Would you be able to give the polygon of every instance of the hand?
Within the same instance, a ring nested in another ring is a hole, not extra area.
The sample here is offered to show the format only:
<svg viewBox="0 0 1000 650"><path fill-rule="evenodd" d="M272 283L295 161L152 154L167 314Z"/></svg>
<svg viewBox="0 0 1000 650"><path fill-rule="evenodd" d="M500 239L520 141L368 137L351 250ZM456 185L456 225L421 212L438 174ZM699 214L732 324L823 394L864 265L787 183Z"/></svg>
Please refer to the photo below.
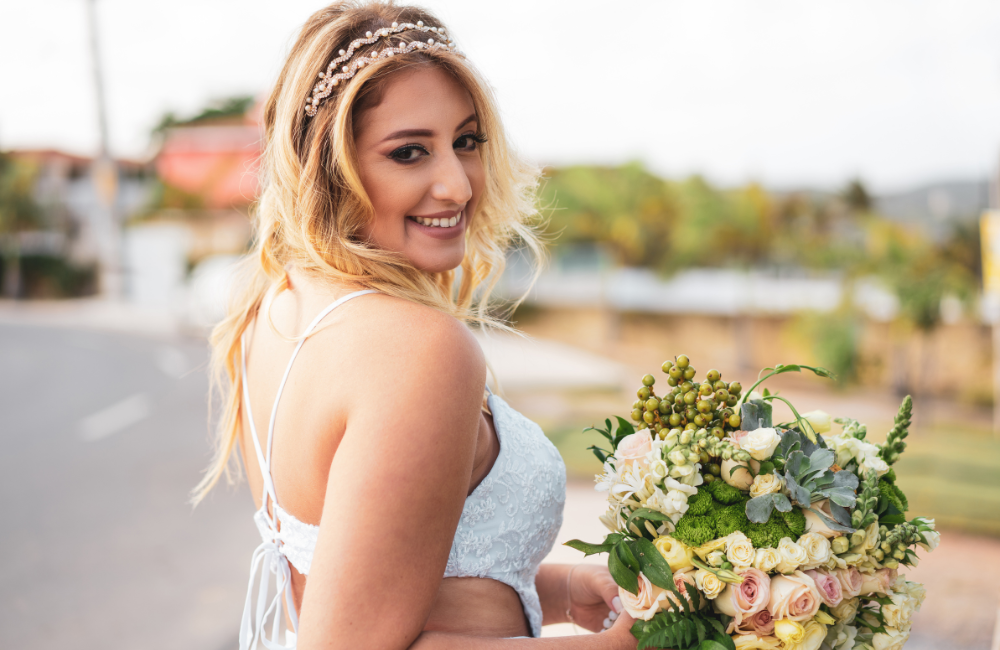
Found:
<svg viewBox="0 0 1000 650"><path fill-rule="evenodd" d="M616 620L623 610L618 594L619 590L607 568L597 565L579 564L574 567L569 577L568 585L569 613L574 623L592 632L602 632L605 628L605 619ZM631 620L626 613L625 617Z"/></svg>

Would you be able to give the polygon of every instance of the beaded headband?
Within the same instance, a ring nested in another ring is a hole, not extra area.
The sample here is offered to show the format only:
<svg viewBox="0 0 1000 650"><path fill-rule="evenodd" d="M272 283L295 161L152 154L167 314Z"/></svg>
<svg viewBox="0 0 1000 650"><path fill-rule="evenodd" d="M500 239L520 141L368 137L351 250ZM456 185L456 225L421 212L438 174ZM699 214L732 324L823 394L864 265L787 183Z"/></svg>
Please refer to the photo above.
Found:
<svg viewBox="0 0 1000 650"><path fill-rule="evenodd" d="M403 54L417 50L446 50L458 53L452 40L445 36L445 27L425 26L422 20L415 23L394 23L389 27L381 28L374 32L367 31L365 37L353 40L346 50L341 49L337 58L330 62L326 71L318 74L320 81L315 87L305 106L305 113L311 117L316 115L318 106L323 100L331 95L335 87L351 78L364 66L398 54ZM415 40L353 59L349 64L345 65L359 48L409 30L438 33L446 41L437 41L432 37L425 41ZM340 72L333 73L341 65Z"/></svg>

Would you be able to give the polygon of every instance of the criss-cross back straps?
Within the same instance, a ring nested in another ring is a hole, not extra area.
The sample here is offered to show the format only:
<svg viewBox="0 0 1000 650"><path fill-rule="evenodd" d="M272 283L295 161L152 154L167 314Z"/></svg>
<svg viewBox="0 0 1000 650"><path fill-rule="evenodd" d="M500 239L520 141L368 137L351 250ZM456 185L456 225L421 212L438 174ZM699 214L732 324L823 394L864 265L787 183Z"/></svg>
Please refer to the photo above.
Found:
<svg viewBox="0 0 1000 650"><path fill-rule="evenodd" d="M378 292L369 289L350 293L335 301L320 312L306 328L292 354L278 388L274 401L269 422L266 455L262 450L256 430L250 403L247 375L245 333L241 339L242 373L243 394L252 438L260 467L264 486L262 494L262 506L266 508L268 496L274 505L278 503L270 467L271 452L278 405L293 364L306 339L310 336L321 321L332 311L347 301L360 296ZM272 509L271 518L276 530L276 509Z"/></svg>

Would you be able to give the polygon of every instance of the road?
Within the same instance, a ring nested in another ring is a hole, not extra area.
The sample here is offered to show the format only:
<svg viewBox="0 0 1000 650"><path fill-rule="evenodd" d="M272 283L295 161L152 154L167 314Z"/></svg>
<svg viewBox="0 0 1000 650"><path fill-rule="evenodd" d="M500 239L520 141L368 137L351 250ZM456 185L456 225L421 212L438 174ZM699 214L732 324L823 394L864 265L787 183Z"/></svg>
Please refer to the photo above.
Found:
<svg viewBox="0 0 1000 650"><path fill-rule="evenodd" d="M258 535L252 521L253 504L246 489L218 489L207 502L193 510L186 500L208 459L206 347L204 341L174 337L153 337L58 328L0 325L0 492L4 524L0 525L0 627L4 632L4 647L29 649L188 648L211 650L235 647L251 553Z"/></svg>

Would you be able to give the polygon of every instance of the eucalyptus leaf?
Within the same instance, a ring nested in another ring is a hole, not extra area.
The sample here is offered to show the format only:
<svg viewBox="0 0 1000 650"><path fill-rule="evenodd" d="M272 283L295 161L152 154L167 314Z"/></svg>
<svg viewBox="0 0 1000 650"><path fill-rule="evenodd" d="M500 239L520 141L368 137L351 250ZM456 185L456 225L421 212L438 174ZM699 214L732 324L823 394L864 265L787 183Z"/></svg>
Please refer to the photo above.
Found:
<svg viewBox="0 0 1000 650"><path fill-rule="evenodd" d="M771 495L774 508L780 512L790 512L793 506L787 496L781 493L775 493Z"/></svg>
<svg viewBox="0 0 1000 650"><path fill-rule="evenodd" d="M834 464L835 458L834 452L828 449L824 449L818 448L809 455L809 471L815 471L817 470L824 471L828 469Z"/></svg>
<svg viewBox="0 0 1000 650"><path fill-rule="evenodd" d="M747 503L745 509L747 518L754 523L766 523L768 520L774 507L774 503L771 494L767 494L750 499Z"/></svg>
<svg viewBox="0 0 1000 650"><path fill-rule="evenodd" d="M841 524L833 519L829 517L819 510L808 506L807 509L817 515L823 523L824 523L832 530L847 533L852 533L856 531L853 527Z"/></svg>
<svg viewBox="0 0 1000 650"><path fill-rule="evenodd" d="M846 508L841 506L835 502L830 501L829 506L834 519L839 523L846 526L851 526L851 516L850 511Z"/></svg>
<svg viewBox="0 0 1000 650"><path fill-rule="evenodd" d="M833 488L823 491L823 494L829 498L833 502L844 507L853 507L856 503L856 497L853 491L847 488Z"/></svg>
<svg viewBox="0 0 1000 650"><path fill-rule="evenodd" d="M842 487L854 490L859 486L859 482L858 478L854 473L847 471L834 472L833 486L838 487Z"/></svg>
<svg viewBox="0 0 1000 650"><path fill-rule="evenodd" d="M800 475L801 467L805 457L802 451L792 451L786 459L785 467L787 472L790 472L797 477Z"/></svg>

